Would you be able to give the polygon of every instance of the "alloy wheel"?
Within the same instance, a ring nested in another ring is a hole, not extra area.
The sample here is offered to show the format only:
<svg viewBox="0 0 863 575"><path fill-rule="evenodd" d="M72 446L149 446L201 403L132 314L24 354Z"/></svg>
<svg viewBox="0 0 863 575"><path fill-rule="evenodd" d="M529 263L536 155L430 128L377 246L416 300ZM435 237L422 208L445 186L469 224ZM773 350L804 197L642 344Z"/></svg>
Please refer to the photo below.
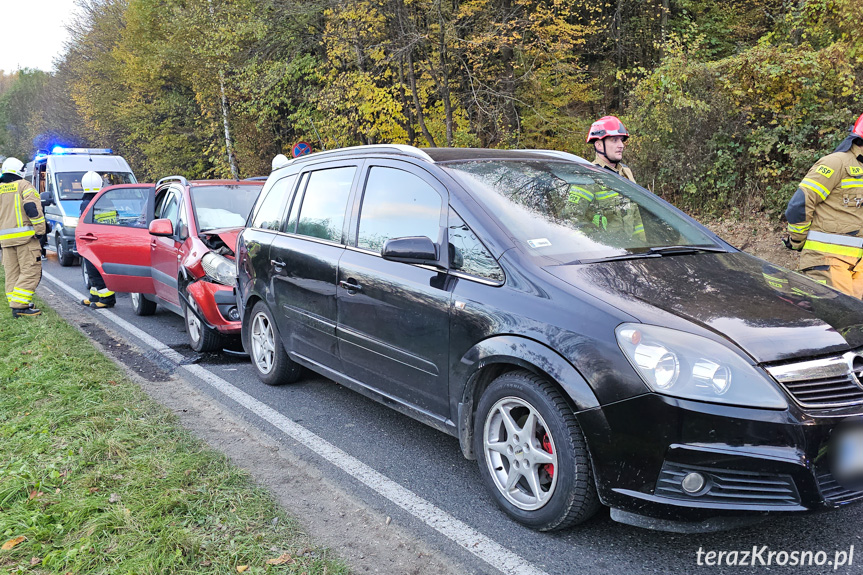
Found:
<svg viewBox="0 0 863 575"><path fill-rule="evenodd" d="M252 349L252 358L258 370L263 374L267 374L273 369L275 350L275 338L273 328L267 316L263 313L257 313L253 319L251 329L250 338Z"/></svg>
<svg viewBox="0 0 863 575"><path fill-rule="evenodd" d="M185 315L186 315L186 322L189 335L193 342L199 342L202 336L202 325L200 320L197 315L198 307L193 297L188 297L188 304Z"/></svg>
<svg viewBox="0 0 863 575"><path fill-rule="evenodd" d="M489 412L484 425L483 440L484 457L494 484L508 502L525 512L542 508L553 496L558 481L555 472L558 462L554 441L542 416L531 404L517 397L505 397L496 402Z"/></svg>

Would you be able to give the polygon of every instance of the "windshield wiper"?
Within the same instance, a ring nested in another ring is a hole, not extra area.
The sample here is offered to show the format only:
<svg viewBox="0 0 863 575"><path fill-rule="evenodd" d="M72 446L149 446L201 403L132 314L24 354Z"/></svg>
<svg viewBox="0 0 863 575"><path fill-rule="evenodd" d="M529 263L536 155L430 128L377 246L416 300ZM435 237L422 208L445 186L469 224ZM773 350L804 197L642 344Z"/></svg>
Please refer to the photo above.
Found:
<svg viewBox="0 0 863 575"><path fill-rule="evenodd" d="M704 252L712 252L725 253L726 249L716 246L688 245L677 245L673 246L661 246L650 248L648 253L663 255L671 255Z"/></svg>
<svg viewBox="0 0 863 575"><path fill-rule="evenodd" d="M620 254L600 258L576 260L569 264L579 264L594 263L623 260L640 259L659 257L671 255L691 254L701 252L710 252L725 253L727 250L717 246L697 246L678 245L674 246L661 246L650 248L646 251Z"/></svg>

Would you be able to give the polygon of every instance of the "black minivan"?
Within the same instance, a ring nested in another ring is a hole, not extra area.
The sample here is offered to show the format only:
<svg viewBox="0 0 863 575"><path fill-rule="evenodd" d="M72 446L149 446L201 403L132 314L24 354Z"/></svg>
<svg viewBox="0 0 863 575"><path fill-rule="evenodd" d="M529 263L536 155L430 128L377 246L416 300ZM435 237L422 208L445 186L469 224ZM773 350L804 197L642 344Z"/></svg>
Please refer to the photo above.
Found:
<svg viewBox="0 0 863 575"><path fill-rule="evenodd" d="M863 499L863 449L858 424L863 418L863 302L737 250L656 195L568 153L536 150L425 149L396 145L375 145L327 151L297 158L273 169L237 245L238 297L244 346L260 379L269 385L296 381L303 366L458 438L465 457L476 459L491 496L513 519L539 530L560 530L585 520L605 504L616 521L665 530L704 531L731 527L776 512L823 510Z"/></svg>

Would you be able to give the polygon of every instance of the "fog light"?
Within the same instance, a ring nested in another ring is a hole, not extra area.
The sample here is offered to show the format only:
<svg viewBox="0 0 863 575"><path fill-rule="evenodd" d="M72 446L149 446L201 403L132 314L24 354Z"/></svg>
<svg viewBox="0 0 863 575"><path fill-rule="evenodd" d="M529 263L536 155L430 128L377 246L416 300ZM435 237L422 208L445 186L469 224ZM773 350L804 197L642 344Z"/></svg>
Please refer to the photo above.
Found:
<svg viewBox="0 0 863 575"><path fill-rule="evenodd" d="M237 307L231 307L228 311L228 319L232 321L237 321L240 319Z"/></svg>
<svg viewBox="0 0 863 575"><path fill-rule="evenodd" d="M684 477L681 483L683 490L690 494L695 494L701 491L704 487L706 483L704 476L696 472L691 472Z"/></svg>

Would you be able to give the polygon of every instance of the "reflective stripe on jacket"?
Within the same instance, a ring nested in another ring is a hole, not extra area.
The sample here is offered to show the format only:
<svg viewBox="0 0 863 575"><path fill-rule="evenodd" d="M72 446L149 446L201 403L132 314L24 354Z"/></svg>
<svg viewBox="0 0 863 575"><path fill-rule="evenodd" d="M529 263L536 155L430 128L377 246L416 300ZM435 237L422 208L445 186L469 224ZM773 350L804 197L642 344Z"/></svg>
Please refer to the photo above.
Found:
<svg viewBox="0 0 863 575"><path fill-rule="evenodd" d="M801 181L786 210L787 227L793 245L802 249L851 260L860 258L863 253L863 241L856 238L863 238L863 146L858 142L845 152L836 152L823 157L812 167Z"/></svg>
<svg viewBox="0 0 863 575"><path fill-rule="evenodd" d="M44 235L46 231L46 225L40 199L34 187L24 179L6 183L0 183L0 246L9 247L24 244L32 237L36 235ZM28 211L36 214L32 218L28 215Z"/></svg>

